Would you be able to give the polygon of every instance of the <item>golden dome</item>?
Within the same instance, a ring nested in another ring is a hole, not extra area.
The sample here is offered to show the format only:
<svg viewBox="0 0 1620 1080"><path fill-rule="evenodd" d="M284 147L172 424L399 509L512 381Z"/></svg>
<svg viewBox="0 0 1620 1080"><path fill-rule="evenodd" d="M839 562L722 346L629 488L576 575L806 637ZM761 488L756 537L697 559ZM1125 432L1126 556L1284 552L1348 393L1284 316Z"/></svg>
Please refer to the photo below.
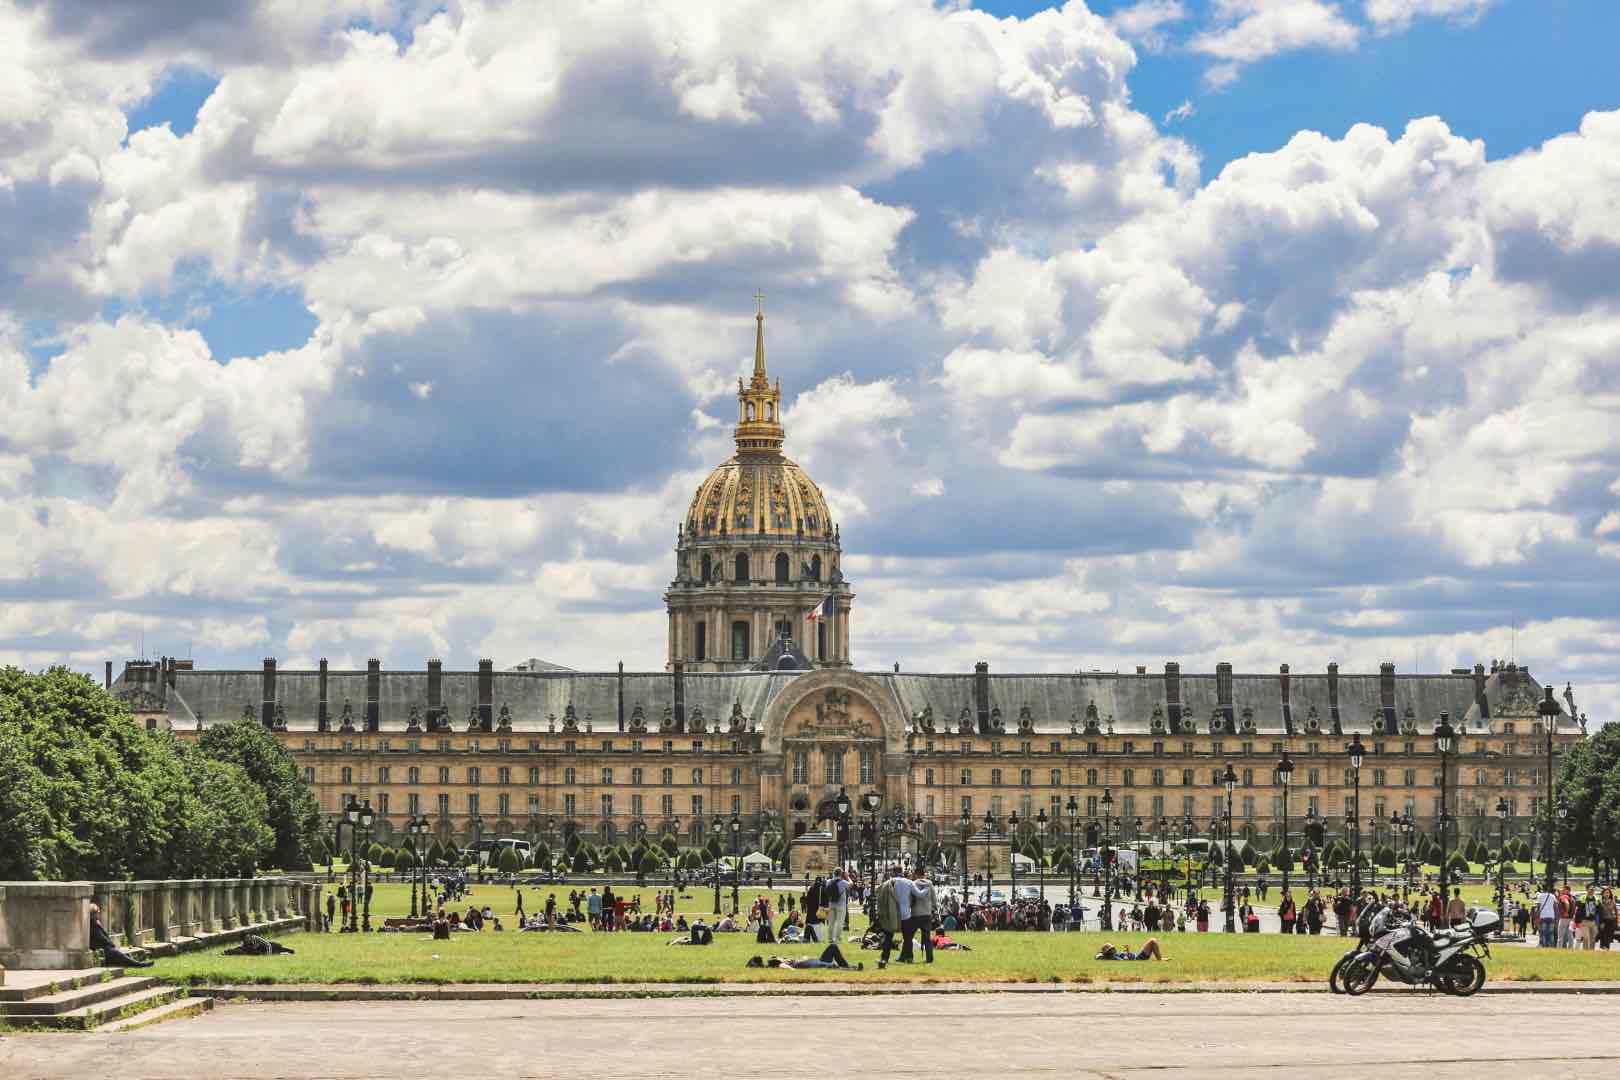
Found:
<svg viewBox="0 0 1620 1080"><path fill-rule="evenodd" d="M780 385L771 383L766 372L762 311L756 315L756 351L752 377L748 383L738 382L738 422L733 432L738 454L717 468L699 485L688 511L685 530L689 537L803 536L809 538L833 537L833 527L823 494L806 473L781 453L784 436L780 412Z"/></svg>
<svg viewBox="0 0 1620 1080"><path fill-rule="evenodd" d="M780 455L769 461L745 460L737 456L719 466L699 485L688 510L686 532L689 537L803 536L807 538L831 538L833 530L829 512L821 490L796 463Z"/></svg>

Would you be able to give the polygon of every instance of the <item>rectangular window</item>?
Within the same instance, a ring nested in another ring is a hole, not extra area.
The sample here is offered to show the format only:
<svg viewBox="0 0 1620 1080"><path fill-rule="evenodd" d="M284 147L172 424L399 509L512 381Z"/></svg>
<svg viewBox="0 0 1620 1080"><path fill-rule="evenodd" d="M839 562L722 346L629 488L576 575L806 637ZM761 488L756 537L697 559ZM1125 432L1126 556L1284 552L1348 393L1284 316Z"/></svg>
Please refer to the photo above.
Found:
<svg viewBox="0 0 1620 1080"><path fill-rule="evenodd" d="M448 794L439 794L437 797L437 813L440 818L448 818L450 811L450 798Z"/></svg>
<svg viewBox="0 0 1620 1080"><path fill-rule="evenodd" d="M604 794L600 797L601 807L601 817L610 819L613 815L613 796L610 794Z"/></svg>
<svg viewBox="0 0 1620 1080"><path fill-rule="evenodd" d="M631 768L631 786L641 786L643 783L643 769L639 767Z"/></svg>
<svg viewBox="0 0 1620 1080"><path fill-rule="evenodd" d="M1131 821L1136 817L1135 799L1134 795L1125 795L1121 800L1121 816L1122 820Z"/></svg>
<svg viewBox="0 0 1620 1080"><path fill-rule="evenodd" d="M386 816L389 812L389 794L385 792L378 794L377 799L378 800L377 815Z"/></svg>
<svg viewBox="0 0 1620 1080"><path fill-rule="evenodd" d="M1184 818L1192 818L1194 810L1194 797L1185 795L1182 799L1182 814Z"/></svg>
<svg viewBox="0 0 1620 1080"><path fill-rule="evenodd" d="M341 770L341 782L345 784L352 784L353 776L353 771L351 767L345 766Z"/></svg>
<svg viewBox="0 0 1620 1080"><path fill-rule="evenodd" d="M1248 787L1253 786L1254 780L1254 770L1250 768L1243 769L1242 780L1243 786Z"/></svg>
<svg viewBox="0 0 1620 1080"><path fill-rule="evenodd" d="M825 781L828 785L844 783L844 756L841 751L829 750L824 753Z"/></svg>
<svg viewBox="0 0 1620 1080"><path fill-rule="evenodd" d="M479 813L479 796L475 793L470 793L467 797L467 811L469 816L477 816Z"/></svg>
<svg viewBox="0 0 1620 1080"><path fill-rule="evenodd" d="M1134 753L1134 742L1128 740L1123 743L1123 753L1128 754Z"/></svg>
<svg viewBox="0 0 1620 1080"><path fill-rule="evenodd" d="M1271 801L1271 813L1273 820L1280 821L1283 815L1283 799L1280 797L1273 797Z"/></svg>
<svg viewBox="0 0 1620 1080"><path fill-rule="evenodd" d="M696 818L701 818L703 814L703 797L700 795L692 795L692 808L691 813Z"/></svg>
<svg viewBox="0 0 1620 1080"><path fill-rule="evenodd" d="M1319 769L1313 768L1308 770L1308 782L1313 788L1321 785L1321 773Z"/></svg>
<svg viewBox="0 0 1620 1080"><path fill-rule="evenodd" d="M1019 776L1020 787L1028 787L1032 786L1032 770L1028 769L1021 769Z"/></svg>
<svg viewBox="0 0 1620 1080"><path fill-rule="evenodd" d="M1381 787L1386 786L1386 770L1376 767L1373 771L1373 783L1375 787Z"/></svg>
<svg viewBox="0 0 1620 1080"><path fill-rule="evenodd" d="M511 783L511 771L510 767L498 767L498 782L502 785L507 785Z"/></svg>
<svg viewBox="0 0 1620 1080"><path fill-rule="evenodd" d="M1003 819L1002 808L1002 800L1001 796L992 796L990 799L990 812L992 819L999 823Z"/></svg>
<svg viewBox="0 0 1620 1080"><path fill-rule="evenodd" d="M467 771L467 782L471 785L477 785L480 781L480 770L476 767L469 767Z"/></svg>
<svg viewBox="0 0 1620 1080"><path fill-rule="evenodd" d="M643 816L643 797L639 794L634 794L630 796L630 813L632 817L639 818Z"/></svg>
<svg viewBox="0 0 1620 1080"><path fill-rule="evenodd" d="M671 786L673 783L673 768L665 768L661 770L661 782L662 786Z"/></svg>
<svg viewBox="0 0 1620 1080"><path fill-rule="evenodd" d="M390 766L381 766L378 770L378 778L377 782L381 784L389 783L391 770Z"/></svg>
<svg viewBox="0 0 1620 1080"><path fill-rule="evenodd" d="M450 768L442 766L438 768L438 781L441 785L450 783Z"/></svg>
<svg viewBox="0 0 1620 1080"><path fill-rule="evenodd" d="M674 799L673 795L663 795L661 798L661 811L663 816L667 818L674 816Z"/></svg>
<svg viewBox="0 0 1620 1080"><path fill-rule="evenodd" d="M576 795L573 793L564 794L563 801L563 809L565 818L571 819L576 816Z"/></svg>
<svg viewBox="0 0 1620 1080"><path fill-rule="evenodd" d="M935 780L935 772L933 768L924 769L924 785L929 787L934 786Z"/></svg>
<svg viewBox="0 0 1620 1080"><path fill-rule="evenodd" d="M612 785L613 781L613 770L610 768L603 768L601 771L601 783L604 785Z"/></svg>
<svg viewBox="0 0 1620 1080"><path fill-rule="evenodd" d="M692 783L695 785L699 785L703 784L703 770L699 768L697 769L693 769L691 774L692 778Z"/></svg>
<svg viewBox="0 0 1620 1080"><path fill-rule="evenodd" d="M1088 768L1086 771L1086 784L1089 786L1096 786L1098 782L1098 770L1094 768Z"/></svg>
<svg viewBox="0 0 1620 1080"><path fill-rule="evenodd" d="M1406 768L1403 772L1403 778L1404 786L1411 787L1416 785L1416 769Z"/></svg>
<svg viewBox="0 0 1620 1080"><path fill-rule="evenodd" d="M972 769L965 768L961 770L959 783L963 786L969 786L973 784Z"/></svg>
<svg viewBox="0 0 1620 1080"><path fill-rule="evenodd" d="M1049 745L1049 751L1054 754L1062 753L1062 745L1060 741L1052 741Z"/></svg>
<svg viewBox="0 0 1620 1080"><path fill-rule="evenodd" d="M1089 795L1086 800L1086 813L1088 818L1094 819L1098 817L1099 811L1099 801L1098 797L1094 795Z"/></svg>
<svg viewBox="0 0 1620 1080"><path fill-rule="evenodd" d="M963 741L960 745L960 752L965 753L969 753L973 752L973 743L970 741Z"/></svg>
<svg viewBox="0 0 1620 1080"><path fill-rule="evenodd" d="M808 783L808 752L796 749L793 753L792 784L801 785Z"/></svg>
<svg viewBox="0 0 1620 1080"><path fill-rule="evenodd" d="M1130 787L1134 786L1134 769L1123 769L1123 774L1122 786L1126 787Z"/></svg>
<svg viewBox="0 0 1620 1080"><path fill-rule="evenodd" d="M875 752L869 749L862 749L859 756L859 766L860 774L859 783L863 785L870 785L874 783L875 765Z"/></svg>
<svg viewBox="0 0 1620 1080"><path fill-rule="evenodd" d="M1062 772L1058 769L1054 769L1050 771L1050 786L1057 787L1062 786Z"/></svg>
<svg viewBox="0 0 1620 1080"><path fill-rule="evenodd" d="M568 767L564 769L564 784L572 785L576 783L576 770L572 767Z"/></svg>
<svg viewBox="0 0 1620 1080"><path fill-rule="evenodd" d="M412 766L407 769L407 784L415 785L420 783L420 771L419 767Z"/></svg>
<svg viewBox="0 0 1620 1080"><path fill-rule="evenodd" d="M540 781L540 769L537 767L530 767L528 770L528 783L533 786L539 785Z"/></svg>
<svg viewBox="0 0 1620 1080"><path fill-rule="evenodd" d="M505 818L510 817L510 795L506 793L502 793L498 795L498 813L500 817Z"/></svg>
<svg viewBox="0 0 1620 1080"><path fill-rule="evenodd" d="M700 752L704 749L704 744L702 740L694 740L691 746L692 752Z"/></svg>
<svg viewBox="0 0 1620 1080"><path fill-rule="evenodd" d="M315 771L314 767L306 767L304 770L304 779L306 784L314 785L315 781Z"/></svg>
<svg viewBox="0 0 1620 1080"><path fill-rule="evenodd" d="M1252 820L1255 815L1255 798L1252 796L1245 796L1242 800L1242 816L1247 820Z"/></svg>
<svg viewBox="0 0 1620 1080"><path fill-rule="evenodd" d="M731 795L731 813L735 816L741 814L741 795Z"/></svg>
<svg viewBox="0 0 1620 1080"><path fill-rule="evenodd" d="M420 807L420 795L416 793L411 793L407 795L407 814L412 817L420 816L421 812Z"/></svg>
<svg viewBox="0 0 1620 1080"><path fill-rule="evenodd" d="M1194 771L1190 769L1183 769L1181 772L1181 780L1182 786L1194 786Z"/></svg>
<svg viewBox="0 0 1620 1080"><path fill-rule="evenodd" d="M733 785L740 785L742 782L742 771L740 767L733 767L730 772L730 783Z"/></svg>
<svg viewBox="0 0 1620 1080"><path fill-rule="evenodd" d="M999 787L1002 783L1002 770L998 769L991 769L990 782L993 787Z"/></svg>
<svg viewBox="0 0 1620 1080"><path fill-rule="evenodd" d="M1163 768L1157 768L1152 771L1152 780L1154 787L1163 786L1165 774Z"/></svg>
<svg viewBox="0 0 1620 1080"><path fill-rule="evenodd" d="M527 811L530 816L537 816L540 811L540 801L537 795L531 794L527 796Z"/></svg>
<svg viewBox="0 0 1620 1080"><path fill-rule="evenodd" d="M1164 816L1164 796L1155 794L1152 798L1152 815L1155 820L1162 820Z"/></svg>
<svg viewBox="0 0 1620 1080"><path fill-rule="evenodd" d="M603 740L601 743L601 750L605 753L612 753L614 744L612 740Z"/></svg>

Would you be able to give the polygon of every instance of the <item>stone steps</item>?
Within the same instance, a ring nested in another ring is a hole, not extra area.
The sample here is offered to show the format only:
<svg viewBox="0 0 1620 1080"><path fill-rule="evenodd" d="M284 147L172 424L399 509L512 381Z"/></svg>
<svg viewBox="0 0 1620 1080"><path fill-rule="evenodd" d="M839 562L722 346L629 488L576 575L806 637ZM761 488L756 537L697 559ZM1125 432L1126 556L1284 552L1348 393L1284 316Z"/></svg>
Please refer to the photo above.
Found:
<svg viewBox="0 0 1620 1080"><path fill-rule="evenodd" d="M97 1033L118 1033L166 1021L200 1014L212 1010L215 1004L214 998L181 997L167 1003L102 1024L96 1029Z"/></svg>
<svg viewBox="0 0 1620 1080"><path fill-rule="evenodd" d="M55 973L47 973L46 979L30 978L35 972L12 972L10 981L0 986L0 1015L4 1015L4 1007L7 1003L25 1001L62 991L85 987L119 978L125 973L123 968L93 968L80 971Z"/></svg>
<svg viewBox="0 0 1620 1080"><path fill-rule="evenodd" d="M83 986L66 988L20 1001L0 1002L0 1017L27 1023L29 1018L59 1014L71 1009L92 1005L157 985L157 980L149 977L125 976Z"/></svg>

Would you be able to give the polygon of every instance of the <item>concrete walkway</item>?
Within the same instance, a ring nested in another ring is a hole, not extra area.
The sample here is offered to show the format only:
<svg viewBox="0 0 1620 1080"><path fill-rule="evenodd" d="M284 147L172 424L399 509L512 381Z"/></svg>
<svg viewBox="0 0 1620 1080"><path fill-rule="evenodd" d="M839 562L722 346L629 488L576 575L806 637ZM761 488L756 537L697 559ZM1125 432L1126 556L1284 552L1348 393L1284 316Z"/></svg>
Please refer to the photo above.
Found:
<svg viewBox="0 0 1620 1080"><path fill-rule="evenodd" d="M431 1072L434 1076L565 1077L647 1080L743 1075L771 1080L805 1077L1056 1077L1185 1080L1375 1076L1383 1080L1487 1080L1620 1074L1620 1026L1593 1021L1594 1013L1565 996L1505 995L1465 1001L1391 994L1349 999L1327 995L1153 994L1046 995L985 993L970 999L954 995L904 995L890 998L462 1002L222 1005L212 1015L114 1036L20 1035L0 1039L0 1075L9 1078L332 1077L350 1080Z"/></svg>
<svg viewBox="0 0 1620 1080"><path fill-rule="evenodd" d="M791 981L756 982L670 983L367 984L250 984L195 987L190 993L226 1001L279 1002L386 1001L487 1001L506 1000L822 996L984 995L989 994L1030 995L1079 994L1326 994L1325 980L1305 982L1203 982L1181 983L1123 982L1065 983L1035 982L863 982L817 972L801 972ZM1480 994L1503 995L1590 994L1620 996L1620 982L1492 982ZM1433 996L1430 991L1378 983L1372 993Z"/></svg>

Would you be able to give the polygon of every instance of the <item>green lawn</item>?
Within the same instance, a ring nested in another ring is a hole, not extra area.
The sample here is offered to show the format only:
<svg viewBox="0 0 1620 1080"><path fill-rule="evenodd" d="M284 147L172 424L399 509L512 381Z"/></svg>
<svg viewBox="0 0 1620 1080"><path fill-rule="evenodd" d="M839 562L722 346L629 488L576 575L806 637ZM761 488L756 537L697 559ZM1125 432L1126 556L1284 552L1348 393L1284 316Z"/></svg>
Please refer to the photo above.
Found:
<svg viewBox="0 0 1620 1080"><path fill-rule="evenodd" d="M836 973L762 971L743 967L750 955L773 952L796 956L818 953L820 946L759 946L750 935L718 935L712 947L668 947L672 934L525 934L487 931L435 942L427 934L291 934L278 939L296 950L296 956L227 957L214 950L161 959L151 973L169 981L208 984L264 982L466 983L477 982L671 982L770 981L836 977ZM1092 959L1103 940L1138 946L1147 935L1123 933L964 933L955 935L971 952L937 952L935 965L894 965L882 972L874 971L876 955L848 944L844 951L852 963L864 959L868 970L852 977L876 981L1149 981L1171 983L1203 981L1321 981L1347 943L1336 937L1301 938L1276 935L1160 934L1170 963L1105 963ZM1488 965L1493 980L1620 979L1620 954L1557 952L1503 946ZM408 890L403 886L379 886L374 894L373 921L409 910ZM472 901L489 903L504 918L513 909L511 888L487 886L473 889ZM714 905L712 889L686 891L677 909L690 914L708 914ZM549 889L525 890L525 907L531 911L542 905ZM757 892L743 889L745 906ZM560 906L569 890L558 890Z"/></svg>

